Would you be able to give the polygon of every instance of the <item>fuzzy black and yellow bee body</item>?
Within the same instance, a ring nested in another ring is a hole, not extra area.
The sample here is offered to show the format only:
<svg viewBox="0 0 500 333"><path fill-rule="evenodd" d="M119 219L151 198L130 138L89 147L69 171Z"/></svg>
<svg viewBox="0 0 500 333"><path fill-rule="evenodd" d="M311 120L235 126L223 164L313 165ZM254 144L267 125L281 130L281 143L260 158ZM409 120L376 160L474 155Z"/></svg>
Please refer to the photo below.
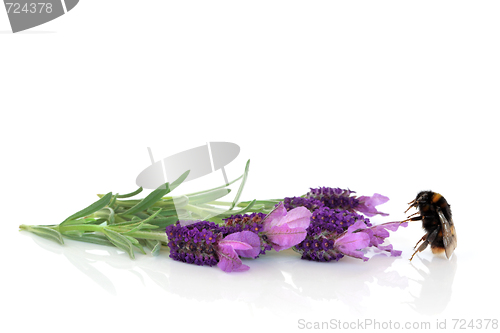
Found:
<svg viewBox="0 0 500 333"><path fill-rule="evenodd" d="M447 258L450 258L457 245L457 237L450 206L444 197L438 193L430 191L421 191L413 201L409 203L410 206L407 211L414 207L418 209L418 212L408 217L407 221L422 221L422 226L426 233L415 246L416 250L410 259L411 260L416 253L424 250L430 243L432 252L435 254L445 252Z"/></svg>

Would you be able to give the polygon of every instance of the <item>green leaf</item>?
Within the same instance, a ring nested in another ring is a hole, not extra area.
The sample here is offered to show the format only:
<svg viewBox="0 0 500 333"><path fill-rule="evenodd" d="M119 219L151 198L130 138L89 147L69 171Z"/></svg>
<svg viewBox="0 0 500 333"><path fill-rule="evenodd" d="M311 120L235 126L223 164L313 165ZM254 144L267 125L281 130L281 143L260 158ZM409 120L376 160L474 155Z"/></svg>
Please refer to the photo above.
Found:
<svg viewBox="0 0 500 333"><path fill-rule="evenodd" d="M217 216L221 217L228 217L232 215L243 214L244 214L251 209L254 205L256 201L257 200L252 200L247 206L242 209L234 211L234 210L227 211L224 213Z"/></svg>
<svg viewBox="0 0 500 333"><path fill-rule="evenodd" d="M126 236L125 234L125 236L133 245L134 246L142 252L140 253L146 254L143 247L138 240L130 236Z"/></svg>
<svg viewBox="0 0 500 333"><path fill-rule="evenodd" d="M117 195L117 198L127 198L132 197L142 192L143 190L143 189L141 186L140 188L133 192L126 194L121 195Z"/></svg>
<svg viewBox="0 0 500 333"><path fill-rule="evenodd" d="M115 204L118 196L118 193L114 195L110 201L108 205L109 206L111 207L112 206Z"/></svg>
<svg viewBox="0 0 500 333"><path fill-rule="evenodd" d="M109 246L115 246L114 244L110 242L106 236L92 233L84 233L83 235L79 236L74 235L65 233L64 236L65 237L69 239L90 243Z"/></svg>
<svg viewBox="0 0 500 333"><path fill-rule="evenodd" d="M122 234L132 233L136 231L142 230L141 229L143 224L148 222L154 219L161 211L161 209L157 211L157 212L146 219L141 221L139 224L132 229Z"/></svg>
<svg viewBox="0 0 500 333"><path fill-rule="evenodd" d="M223 197L231 192L231 190L230 189L222 188L223 189L218 189L189 197L189 204L201 204L211 202Z"/></svg>
<svg viewBox="0 0 500 333"><path fill-rule="evenodd" d="M21 225L20 228L21 230L25 230L33 233L39 236L56 242L62 245L64 244L64 241L61 233L56 230L47 227L41 226L33 226Z"/></svg>
<svg viewBox="0 0 500 333"><path fill-rule="evenodd" d="M103 232L110 242L114 244L115 246L129 254L130 258L134 260L135 257L133 249L133 245L129 239L125 236L124 236L119 233L104 227Z"/></svg>
<svg viewBox="0 0 500 333"><path fill-rule="evenodd" d="M179 178L170 184L170 190L172 191L180 185L188 176L190 172L190 170L187 170L186 172L182 174Z"/></svg>
<svg viewBox="0 0 500 333"><path fill-rule="evenodd" d="M151 250L151 254L154 256L156 256L158 255L162 245L161 241L157 240L153 240L145 239L147 240L142 240L147 247Z"/></svg>
<svg viewBox="0 0 500 333"><path fill-rule="evenodd" d="M147 197L142 200L134 206L125 212L125 214L132 215L139 212L146 210L152 206L157 202L162 199L163 196L178 186L188 177L189 171L187 171L171 184L167 183L159 187L148 195Z"/></svg>
<svg viewBox="0 0 500 333"><path fill-rule="evenodd" d="M84 233L84 231L78 230L69 230L71 231L67 231L63 233L62 233L64 237L69 236L82 237Z"/></svg>
<svg viewBox="0 0 500 333"><path fill-rule="evenodd" d="M238 202L248 177L249 170L250 160L248 160L246 165L245 170L242 181L241 180L240 186L231 206L230 206L229 210L232 210Z"/></svg>
<svg viewBox="0 0 500 333"><path fill-rule="evenodd" d="M197 192L193 192L193 193L186 194L188 197L204 193L212 191L216 189L224 188L230 185L231 185L241 179L244 175L241 175L241 176L232 181L227 184L223 185L210 189Z"/></svg>
<svg viewBox="0 0 500 333"><path fill-rule="evenodd" d="M175 210L162 210L162 211L159 215L159 216L166 217L177 216L179 214L185 213L186 211L185 209L181 209L177 210L173 209Z"/></svg>
<svg viewBox="0 0 500 333"><path fill-rule="evenodd" d="M157 241L151 240L147 240L148 246L151 250L151 254L154 256L156 256L158 255L162 245L160 241L156 240Z"/></svg>
<svg viewBox="0 0 500 333"><path fill-rule="evenodd" d="M75 220L79 218L87 216L96 212L105 207L110 201L112 197L112 192L110 192L104 196L100 199L89 206L78 212L65 219L61 224L61 225L65 223L66 221Z"/></svg>
<svg viewBox="0 0 500 333"><path fill-rule="evenodd" d="M100 224L104 221L106 221L104 219L86 218L79 218L81 219L73 220L68 220L64 222L64 226L76 225L89 224Z"/></svg>
<svg viewBox="0 0 500 333"><path fill-rule="evenodd" d="M109 207L107 207L102 210L107 210L109 211L108 224L114 224L115 222L115 213L113 209Z"/></svg>
<svg viewBox="0 0 500 333"><path fill-rule="evenodd" d="M149 222L149 224L157 226L159 228L165 228L169 225L175 224L179 219L177 216L171 216L173 217L163 218L157 218Z"/></svg>

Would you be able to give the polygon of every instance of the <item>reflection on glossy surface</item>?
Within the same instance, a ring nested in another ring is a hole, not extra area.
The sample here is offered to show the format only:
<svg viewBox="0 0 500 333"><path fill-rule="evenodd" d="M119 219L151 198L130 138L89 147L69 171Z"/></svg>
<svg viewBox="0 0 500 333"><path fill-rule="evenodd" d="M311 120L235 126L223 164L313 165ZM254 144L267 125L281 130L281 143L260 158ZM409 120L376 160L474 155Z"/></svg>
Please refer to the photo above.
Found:
<svg viewBox="0 0 500 333"><path fill-rule="evenodd" d="M119 295L114 281L103 272L102 263L134 275L140 285L146 287L148 278L165 291L188 300L211 302L221 300L247 303L249 310L263 308L275 314L297 315L312 308L311 304L325 301L328 306L338 305L352 313L363 315L367 313L367 309L376 305L382 295L394 300L394 306L405 303L420 314L432 314L439 313L445 309L450 300L452 284L456 269L456 253L450 261L435 256L430 261L422 259L419 264L412 265L402 258L388 257L384 255L375 256L365 263L351 258L345 258L338 262L322 263L300 260L299 255L289 249L280 253L272 252L256 260L244 260L251 268L249 272L227 274L214 267L200 267L170 260L167 251L162 250L158 258L147 255L138 255L135 260L131 260L128 255L112 247L69 241L63 246L27 233L24 233L45 250L64 255L68 261L110 294Z"/></svg>
<svg viewBox="0 0 500 333"><path fill-rule="evenodd" d="M423 259L420 261L426 269L417 268L421 265L412 265L422 279L415 280L421 287L420 296L412 295L415 299L409 303L412 308L419 313L428 315L439 314L445 310L451 299L453 283L457 269L457 256L455 252L450 261L440 256L435 256L430 260Z"/></svg>

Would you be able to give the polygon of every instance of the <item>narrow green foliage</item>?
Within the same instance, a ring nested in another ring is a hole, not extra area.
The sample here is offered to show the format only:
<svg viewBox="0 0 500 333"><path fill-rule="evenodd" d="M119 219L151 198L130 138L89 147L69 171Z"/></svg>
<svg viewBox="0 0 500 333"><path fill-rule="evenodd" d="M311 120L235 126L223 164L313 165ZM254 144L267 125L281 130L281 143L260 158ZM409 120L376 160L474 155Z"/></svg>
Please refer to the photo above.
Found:
<svg viewBox="0 0 500 333"><path fill-rule="evenodd" d="M75 220L79 218L87 216L96 212L108 205L112 197L112 192L110 192L89 206L74 214L64 220L61 224L64 224L66 221Z"/></svg>
<svg viewBox="0 0 500 333"><path fill-rule="evenodd" d="M229 209L230 210L232 210L236 204L237 204L247 180L249 171L250 160L248 160L246 165L245 170L242 181L239 186L238 191L234 199L232 204Z"/></svg>
<svg viewBox="0 0 500 333"><path fill-rule="evenodd" d="M226 218L232 216L230 215L244 214L250 211L254 211L256 210L251 210L254 205L256 202L256 200L252 200L254 201L249 202L247 206L239 210L235 210L237 211L230 210L226 212L219 215L218 217Z"/></svg>
<svg viewBox="0 0 500 333"><path fill-rule="evenodd" d="M131 215L146 210L160 200L164 196L170 192L178 186L188 177L189 171L187 171L171 184L167 183L159 187L148 195L147 197L142 200L124 213Z"/></svg>
<svg viewBox="0 0 500 333"><path fill-rule="evenodd" d="M160 241L156 240L146 240L147 246L151 249L151 253L153 256L157 256L159 253L162 245Z"/></svg>
<svg viewBox="0 0 500 333"><path fill-rule="evenodd" d="M163 218L164 217L157 218L149 222L149 224L156 226L159 229L164 229L169 225L175 224L179 219L177 216L171 216L173 217Z"/></svg>
<svg viewBox="0 0 500 333"><path fill-rule="evenodd" d="M258 202L254 201L238 203L239 199L248 176L249 165L248 161L243 175L228 184L207 190L186 195L166 196L184 182L190 173L187 171L172 183L167 183L159 187L141 200L130 199L143 191L142 187L128 194L99 194L99 200L67 218L60 225L38 226L21 225L19 228L64 245L63 237L73 240L96 244L116 247L126 252L131 258L135 258L135 249L145 254L144 247L150 248L152 255L158 255L161 249L168 241L165 231L166 227L175 223L179 220L190 220L207 219L221 224L223 218L236 214L241 214L251 211L259 211L266 208L271 202ZM242 180L235 198L232 203L216 201L230 193L228 186L241 179ZM236 206L240 210L233 210Z"/></svg>
<svg viewBox="0 0 500 333"><path fill-rule="evenodd" d="M60 232L51 228L42 226L35 226L21 225L20 228L21 230L25 230L33 233L44 238L49 239L58 243L62 245L64 244L64 241L62 236Z"/></svg>
<svg viewBox="0 0 500 333"><path fill-rule="evenodd" d="M64 237L74 240L90 243L109 246L116 246L105 236L100 234L90 233L86 233L79 236L77 236L73 234L64 233Z"/></svg>
<svg viewBox="0 0 500 333"><path fill-rule="evenodd" d="M140 188L133 192L126 194L122 195L118 195L117 193L117 198L127 198L132 197L142 192L143 190L143 189L141 186Z"/></svg>
<svg viewBox="0 0 500 333"><path fill-rule="evenodd" d="M129 255L131 259L135 259L135 257L133 249L133 245L129 238L117 232L107 228L103 228L103 232L110 242L114 244L115 246L129 254Z"/></svg>
<svg viewBox="0 0 500 333"><path fill-rule="evenodd" d="M133 245L134 246L142 252L140 253L146 254L143 247L138 240L130 236L124 235Z"/></svg>
<svg viewBox="0 0 500 333"><path fill-rule="evenodd" d="M156 213L152 215L148 218L144 220L140 221L140 223L136 226L128 231L123 233L123 234L132 233L136 231L137 231L141 230L143 225L148 222L154 219L161 211L161 209L156 212Z"/></svg>
<svg viewBox="0 0 500 333"><path fill-rule="evenodd" d="M189 204L195 204L197 205L214 201L218 199L223 197L231 192L231 190L229 189L224 188L222 189L217 189L207 192L189 197Z"/></svg>

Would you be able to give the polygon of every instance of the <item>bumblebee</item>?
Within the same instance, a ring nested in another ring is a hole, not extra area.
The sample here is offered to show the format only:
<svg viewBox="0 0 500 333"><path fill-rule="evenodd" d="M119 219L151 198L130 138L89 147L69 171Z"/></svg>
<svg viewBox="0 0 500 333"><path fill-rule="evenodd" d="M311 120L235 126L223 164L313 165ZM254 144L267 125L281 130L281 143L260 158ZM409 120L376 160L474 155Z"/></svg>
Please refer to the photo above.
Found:
<svg viewBox="0 0 500 333"><path fill-rule="evenodd" d="M411 257L410 261L417 252L421 252L426 249L430 243L431 249L434 254L445 252L447 258L449 259L457 245L457 238L451 212L450 206L446 200L441 194L430 191L423 191L418 194L414 200L409 203L409 207L405 212L414 207L419 211L411 215L404 221L422 221L422 226L426 233L417 243L414 248L416 250ZM413 216L418 214L418 216Z"/></svg>

